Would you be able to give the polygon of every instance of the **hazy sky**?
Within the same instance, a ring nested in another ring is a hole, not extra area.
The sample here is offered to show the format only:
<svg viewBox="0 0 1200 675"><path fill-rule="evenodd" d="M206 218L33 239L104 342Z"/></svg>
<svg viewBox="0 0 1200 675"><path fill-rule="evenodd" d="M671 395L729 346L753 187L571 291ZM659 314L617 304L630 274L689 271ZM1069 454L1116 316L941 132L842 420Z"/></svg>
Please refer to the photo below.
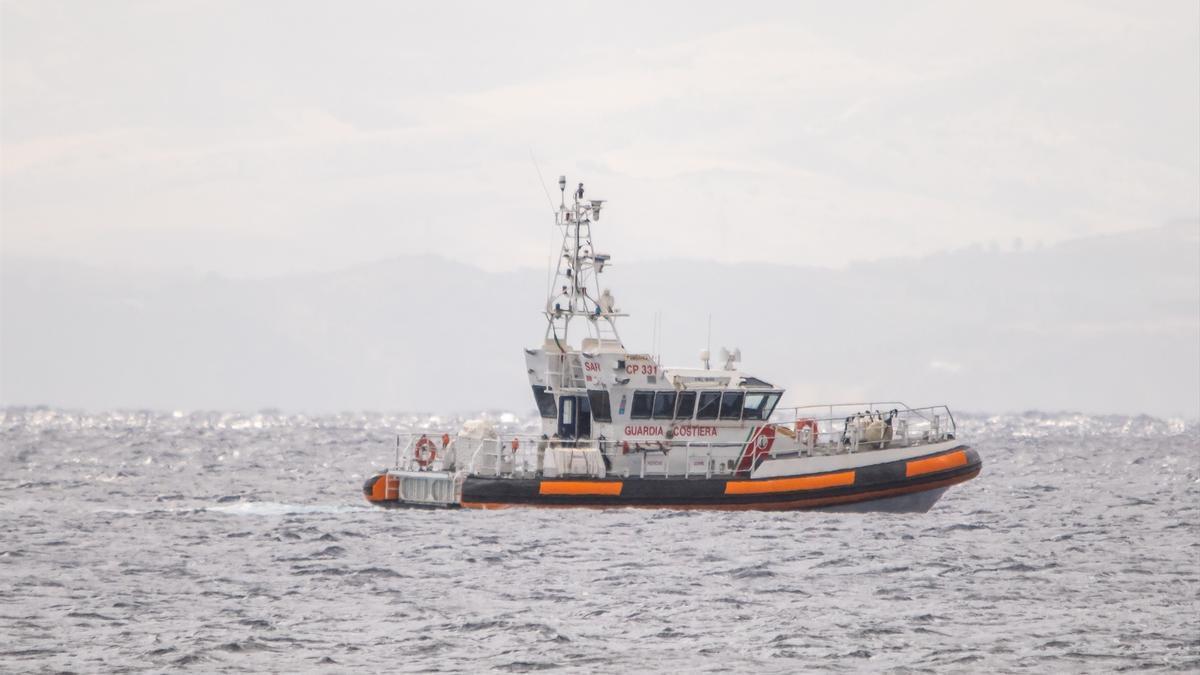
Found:
<svg viewBox="0 0 1200 675"><path fill-rule="evenodd" d="M1200 213L1200 10L1197 2L793 3L549 3L51 2L2 4L2 245L5 256L70 258L103 266L134 264L250 276L323 270L406 253L436 253L494 270L544 265L551 245L548 209L529 156L536 154L550 188L560 172L584 181L613 203L602 245L629 261L671 257L834 265L848 260L921 254L981 242L1032 244L1195 219Z"/></svg>

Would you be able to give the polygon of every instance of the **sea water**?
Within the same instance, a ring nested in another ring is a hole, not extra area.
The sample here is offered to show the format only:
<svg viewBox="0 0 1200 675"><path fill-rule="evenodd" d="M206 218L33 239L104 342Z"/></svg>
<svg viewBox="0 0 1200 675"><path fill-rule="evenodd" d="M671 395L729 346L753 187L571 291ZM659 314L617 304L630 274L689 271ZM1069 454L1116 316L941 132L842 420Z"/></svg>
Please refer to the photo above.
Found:
<svg viewBox="0 0 1200 675"><path fill-rule="evenodd" d="M81 413L49 409L7 409L0 438L0 671L430 671L793 672L805 670L1094 671L1200 668L1200 428L1196 423L1150 418L1037 413L959 418L959 436L979 450L985 465L979 478L952 488L928 514L860 514L597 510L408 511L375 509L364 502L360 486L372 472L393 462L395 429L447 421L413 416L366 414L313 417L277 414ZM505 426L529 428L510 416Z"/></svg>

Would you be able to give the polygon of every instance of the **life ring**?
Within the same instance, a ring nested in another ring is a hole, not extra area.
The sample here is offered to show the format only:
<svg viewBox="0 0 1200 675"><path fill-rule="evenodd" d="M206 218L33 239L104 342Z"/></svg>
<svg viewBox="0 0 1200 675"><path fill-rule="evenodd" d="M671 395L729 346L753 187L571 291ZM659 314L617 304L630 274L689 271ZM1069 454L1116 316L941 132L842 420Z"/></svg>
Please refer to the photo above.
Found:
<svg viewBox="0 0 1200 675"><path fill-rule="evenodd" d="M813 419L801 419L796 421L795 426L795 433L799 439L803 429L809 429L812 442L814 445L819 437L819 428L817 420Z"/></svg>
<svg viewBox="0 0 1200 675"><path fill-rule="evenodd" d="M423 435L417 442L414 448L414 457L419 466L424 467L429 466L437 458L437 449L433 441Z"/></svg>

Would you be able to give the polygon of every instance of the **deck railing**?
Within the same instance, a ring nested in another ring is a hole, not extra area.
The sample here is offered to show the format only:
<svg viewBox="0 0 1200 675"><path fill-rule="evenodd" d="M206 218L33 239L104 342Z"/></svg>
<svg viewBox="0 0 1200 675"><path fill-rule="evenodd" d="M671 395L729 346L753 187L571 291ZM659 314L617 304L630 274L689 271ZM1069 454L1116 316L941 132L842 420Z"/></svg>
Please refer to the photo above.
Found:
<svg viewBox="0 0 1200 675"><path fill-rule="evenodd" d="M673 439L658 441L623 441L618 444L611 439L564 440L526 433L497 433L494 437L473 438L455 433L426 429L397 434L395 468L403 470L445 469L446 452L455 453L455 469L476 475L539 475L538 457L545 448L598 448L605 456L639 454L635 464L639 477L656 476L710 477L716 474L738 475L749 471L738 463L742 453L729 450L745 447L746 441L702 441ZM773 457L837 455L939 442L957 436L956 422L946 405L911 408L899 402L866 402L776 409L769 422L750 425L767 427L772 438L765 456ZM421 437L429 439L437 450L438 458L423 467L412 453ZM678 449L684 452L683 470L673 469L669 456Z"/></svg>

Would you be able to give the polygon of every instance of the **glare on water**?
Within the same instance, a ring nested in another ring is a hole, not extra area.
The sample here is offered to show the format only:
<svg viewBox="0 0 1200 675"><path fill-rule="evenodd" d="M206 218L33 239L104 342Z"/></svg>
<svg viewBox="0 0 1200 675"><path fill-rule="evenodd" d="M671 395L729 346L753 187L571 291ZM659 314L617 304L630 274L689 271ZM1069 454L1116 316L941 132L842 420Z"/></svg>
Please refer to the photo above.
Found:
<svg viewBox="0 0 1200 675"><path fill-rule="evenodd" d="M1200 669L1200 430L1195 423L1139 417L1038 414L960 417L960 432L986 462L980 478L951 489L929 514L724 513L623 510L390 511L371 508L362 500L361 483L371 472L392 462L394 430L429 423L428 417L363 413L316 417L267 413L75 413L47 408L4 411L0 470L0 670L224 669L287 670L382 667L398 670L733 670L784 672L816 668L855 671L897 668L1112 670L1127 667ZM525 423L511 416L500 422L516 431Z"/></svg>

